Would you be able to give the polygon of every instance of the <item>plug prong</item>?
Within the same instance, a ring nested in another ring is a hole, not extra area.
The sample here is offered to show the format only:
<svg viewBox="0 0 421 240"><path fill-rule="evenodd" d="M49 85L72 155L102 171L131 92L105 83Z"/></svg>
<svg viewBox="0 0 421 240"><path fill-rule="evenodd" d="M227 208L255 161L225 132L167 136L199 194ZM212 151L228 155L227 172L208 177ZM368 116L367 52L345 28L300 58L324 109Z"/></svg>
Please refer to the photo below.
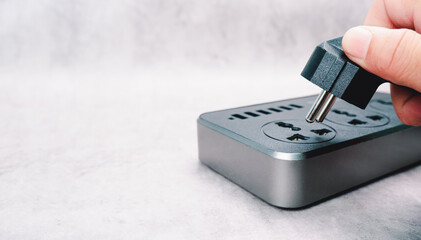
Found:
<svg viewBox="0 0 421 240"><path fill-rule="evenodd" d="M329 112L334 103L336 99L336 96L330 93L329 94L326 100L315 119L318 122L322 122L325 118Z"/></svg>
<svg viewBox="0 0 421 240"><path fill-rule="evenodd" d="M321 122L323 121L336 99L336 97L332 94L331 93L324 90L319 94L319 95L310 110L306 117L306 121L310 123L315 122L313 121Z"/></svg>

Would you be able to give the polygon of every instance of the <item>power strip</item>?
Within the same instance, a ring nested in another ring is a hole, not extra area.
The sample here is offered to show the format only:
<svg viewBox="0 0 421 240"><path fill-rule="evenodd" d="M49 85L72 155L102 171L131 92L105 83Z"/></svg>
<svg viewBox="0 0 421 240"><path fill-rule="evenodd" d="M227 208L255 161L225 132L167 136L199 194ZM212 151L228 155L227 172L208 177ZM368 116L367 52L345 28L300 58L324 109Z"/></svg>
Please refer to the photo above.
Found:
<svg viewBox="0 0 421 240"><path fill-rule="evenodd" d="M205 113L198 118L199 160L209 167L272 205L285 208L297 208L305 206L415 163L421 161L421 127L412 127L401 124L395 113L389 95L384 93L376 93L366 110L359 109L339 99L323 123L308 123L303 119L316 97L312 96Z"/></svg>

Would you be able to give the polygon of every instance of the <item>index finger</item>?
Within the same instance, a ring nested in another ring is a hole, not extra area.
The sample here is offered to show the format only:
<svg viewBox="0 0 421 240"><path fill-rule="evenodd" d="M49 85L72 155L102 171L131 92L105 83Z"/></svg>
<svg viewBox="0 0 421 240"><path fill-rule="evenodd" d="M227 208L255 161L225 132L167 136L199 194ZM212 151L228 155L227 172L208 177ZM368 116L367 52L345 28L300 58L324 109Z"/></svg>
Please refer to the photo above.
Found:
<svg viewBox="0 0 421 240"><path fill-rule="evenodd" d="M373 4L366 18L364 23L365 25L376 26L384 27L392 29L401 28L405 28L412 29L418 32L421 32L421 1L415 0L374 0Z"/></svg>

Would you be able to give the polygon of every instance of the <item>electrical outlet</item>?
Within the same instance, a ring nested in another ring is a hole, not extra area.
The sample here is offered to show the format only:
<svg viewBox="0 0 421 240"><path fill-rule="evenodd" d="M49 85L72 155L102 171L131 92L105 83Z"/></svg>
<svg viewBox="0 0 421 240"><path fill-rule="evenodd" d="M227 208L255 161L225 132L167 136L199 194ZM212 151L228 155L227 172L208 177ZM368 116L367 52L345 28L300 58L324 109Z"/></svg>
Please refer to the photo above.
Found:
<svg viewBox="0 0 421 240"><path fill-rule="evenodd" d="M223 110L202 114L198 120L198 140L200 161L219 173L270 204L286 208L296 208L306 206L404 167L419 162L421 158L419 143L421 139L421 128L405 126L399 120L394 112L389 94L376 93L366 110L362 110L338 99L334 108L328 115L324 123L307 123L304 119L316 96L306 97Z"/></svg>
<svg viewBox="0 0 421 240"><path fill-rule="evenodd" d="M318 143L328 141L335 137L336 133L334 129L325 124L319 123L308 124L305 120L299 119L289 119L287 120L282 120L274 121L267 123L263 125L262 130L266 136L270 137L270 138L288 143L306 144L311 143Z"/></svg>
<svg viewBox="0 0 421 240"><path fill-rule="evenodd" d="M375 98L370 102L370 106L375 109L378 110L385 111L389 111L393 110L393 105L391 99L385 99L377 98L373 97Z"/></svg>
<svg viewBox="0 0 421 240"><path fill-rule="evenodd" d="M389 123L389 118L383 114L377 112L373 112L369 110L354 109L348 108L343 108L339 109L334 107L329 113L326 119L337 124L353 127L376 127L385 125Z"/></svg>

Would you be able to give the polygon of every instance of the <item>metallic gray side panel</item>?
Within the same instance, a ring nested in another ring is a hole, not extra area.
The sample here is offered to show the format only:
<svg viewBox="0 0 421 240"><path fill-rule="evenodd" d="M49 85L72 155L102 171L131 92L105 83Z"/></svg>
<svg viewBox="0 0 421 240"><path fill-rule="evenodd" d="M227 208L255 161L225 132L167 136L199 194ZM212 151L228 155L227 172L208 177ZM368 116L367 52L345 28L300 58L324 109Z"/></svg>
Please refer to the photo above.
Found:
<svg viewBox="0 0 421 240"><path fill-rule="evenodd" d="M296 208L301 207L361 184L421 160L421 151L419 140L421 133L421 128L410 128L343 148L335 151L300 160L286 160L274 158L259 151L198 123L199 160L221 174L272 205L287 208Z"/></svg>
<svg viewBox="0 0 421 240"><path fill-rule="evenodd" d="M301 202L300 197L301 190L300 182L295 171L300 170L295 165L300 165L300 162L290 161L284 161L273 158L204 126L198 123L199 155L200 161L227 178L259 197L273 205L284 207L295 206L297 202Z"/></svg>

